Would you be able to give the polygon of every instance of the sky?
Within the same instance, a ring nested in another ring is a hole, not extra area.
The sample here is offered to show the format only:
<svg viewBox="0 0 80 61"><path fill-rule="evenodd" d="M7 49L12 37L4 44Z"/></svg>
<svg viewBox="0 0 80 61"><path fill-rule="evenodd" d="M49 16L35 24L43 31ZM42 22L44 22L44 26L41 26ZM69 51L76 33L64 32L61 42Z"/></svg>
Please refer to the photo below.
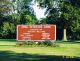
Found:
<svg viewBox="0 0 80 61"><path fill-rule="evenodd" d="M43 9L38 6L40 5L36 2L34 2L35 0L32 1L34 11L36 15L37 19L45 18L47 16L45 15L44 14L46 10L46 8ZM56 2L53 2L53 6L57 8L58 6L58 2L54 1Z"/></svg>
<svg viewBox="0 0 80 61"><path fill-rule="evenodd" d="M46 8L43 9L38 6L40 5L36 2L34 3L33 1L33 8L36 15L37 19L45 18L46 16L44 14L46 10Z"/></svg>

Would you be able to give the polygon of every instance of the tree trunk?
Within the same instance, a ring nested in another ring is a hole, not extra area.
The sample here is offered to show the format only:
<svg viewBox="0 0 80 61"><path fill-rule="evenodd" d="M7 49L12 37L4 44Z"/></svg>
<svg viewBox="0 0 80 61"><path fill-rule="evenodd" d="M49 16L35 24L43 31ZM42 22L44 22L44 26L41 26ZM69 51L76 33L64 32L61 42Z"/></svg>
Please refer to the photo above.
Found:
<svg viewBox="0 0 80 61"><path fill-rule="evenodd" d="M64 29L63 34L63 41L67 41L66 29Z"/></svg>

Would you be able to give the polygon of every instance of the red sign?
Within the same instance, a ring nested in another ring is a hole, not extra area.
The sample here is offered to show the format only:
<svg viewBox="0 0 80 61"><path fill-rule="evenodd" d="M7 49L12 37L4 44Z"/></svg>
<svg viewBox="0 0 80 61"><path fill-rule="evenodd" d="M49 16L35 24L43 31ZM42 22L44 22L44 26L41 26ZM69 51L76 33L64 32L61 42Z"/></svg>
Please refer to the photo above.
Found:
<svg viewBox="0 0 80 61"><path fill-rule="evenodd" d="M17 28L17 40L20 41L34 40L38 40L36 41L41 40L56 40L56 25L18 25Z"/></svg>

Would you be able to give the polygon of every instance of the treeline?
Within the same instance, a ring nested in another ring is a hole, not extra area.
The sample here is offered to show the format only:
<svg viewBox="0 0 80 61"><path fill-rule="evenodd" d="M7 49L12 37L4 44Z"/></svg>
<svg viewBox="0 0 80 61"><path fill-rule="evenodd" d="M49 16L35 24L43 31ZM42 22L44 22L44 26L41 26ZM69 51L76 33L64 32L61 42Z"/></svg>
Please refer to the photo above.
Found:
<svg viewBox="0 0 80 61"><path fill-rule="evenodd" d="M20 24L36 24L38 22L34 13L33 8L29 5L31 5L31 1L33 0L11 0L13 1L9 0L0 0L0 39L15 39L16 37L16 26Z"/></svg>
<svg viewBox="0 0 80 61"><path fill-rule="evenodd" d="M62 40L61 39L65 40L69 39L70 40L76 40L74 39L80 40L80 0L35 0L35 2L38 2L40 7L43 9L44 8L46 8L46 10L45 14L47 14L46 18L42 18L41 20L37 20L36 16L33 9L31 5L33 5L30 3L34 0L11 0L13 1L9 0L0 0L0 39L12 39L16 38L16 26L20 24L56 24L57 28L57 39L58 39Z"/></svg>

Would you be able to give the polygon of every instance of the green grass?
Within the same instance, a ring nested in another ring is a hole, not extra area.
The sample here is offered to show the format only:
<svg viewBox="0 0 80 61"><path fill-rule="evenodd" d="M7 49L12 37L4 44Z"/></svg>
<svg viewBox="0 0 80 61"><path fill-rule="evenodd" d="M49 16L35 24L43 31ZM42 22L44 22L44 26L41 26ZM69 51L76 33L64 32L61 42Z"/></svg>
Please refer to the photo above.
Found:
<svg viewBox="0 0 80 61"><path fill-rule="evenodd" d="M36 60L34 60L35 61L37 60L37 58L39 58L41 56L42 57L44 56L44 58L42 59L40 58L40 61L43 60L45 58L47 59L46 56L47 56L51 58L52 57L58 56L59 58L60 56L65 57L66 56L66 57L75 58L75 57L78 57L80 59L80 43L79 42L77 43L76 42L56 42L56 44L60 45L58 47L49 47L49 46L46 47L46 46L43 46L41 47L41 46L28 46L28 45L27 46L20 46L20 47L17 47L15 46L16 45L16 41L11 42L11 41L9 42L9 41L0 41L0 53L2 53L3 55L4 59L6 54L9 54L9 55L6 56L9 56L10 55L10 56L16 57L16 55L18 55L18 54L22 54L22 55L31 55L32 58L35 56L36 56ZM12 58L7 59L9 61L9 59L12 59ZM0 55L0 57L2 57L2 55ZM5 54L3 54L3 51ZM19 61L19 60L16 60L16 61ZM5 53L6 51L7 53ZM12 55L10 55L10 54L12 54ZM37 57L38 55L39 57ZM17 54L15 55L15 54ZM29 58L31 58L29 57ZM24 61L26 61L24 60ZM10 53L11 52L11 53ZM25 57L25 56L24 56ZM19 58L19 57L18 57ZM21 58L21 57L20 57ZM16 58L15 59L16 59ZM1 61L1 60L0 60ZM15 60L14 60L15 61ZM23 61L23 60L22 61ZM38 61L39 61L39 60Z"/></svg>

